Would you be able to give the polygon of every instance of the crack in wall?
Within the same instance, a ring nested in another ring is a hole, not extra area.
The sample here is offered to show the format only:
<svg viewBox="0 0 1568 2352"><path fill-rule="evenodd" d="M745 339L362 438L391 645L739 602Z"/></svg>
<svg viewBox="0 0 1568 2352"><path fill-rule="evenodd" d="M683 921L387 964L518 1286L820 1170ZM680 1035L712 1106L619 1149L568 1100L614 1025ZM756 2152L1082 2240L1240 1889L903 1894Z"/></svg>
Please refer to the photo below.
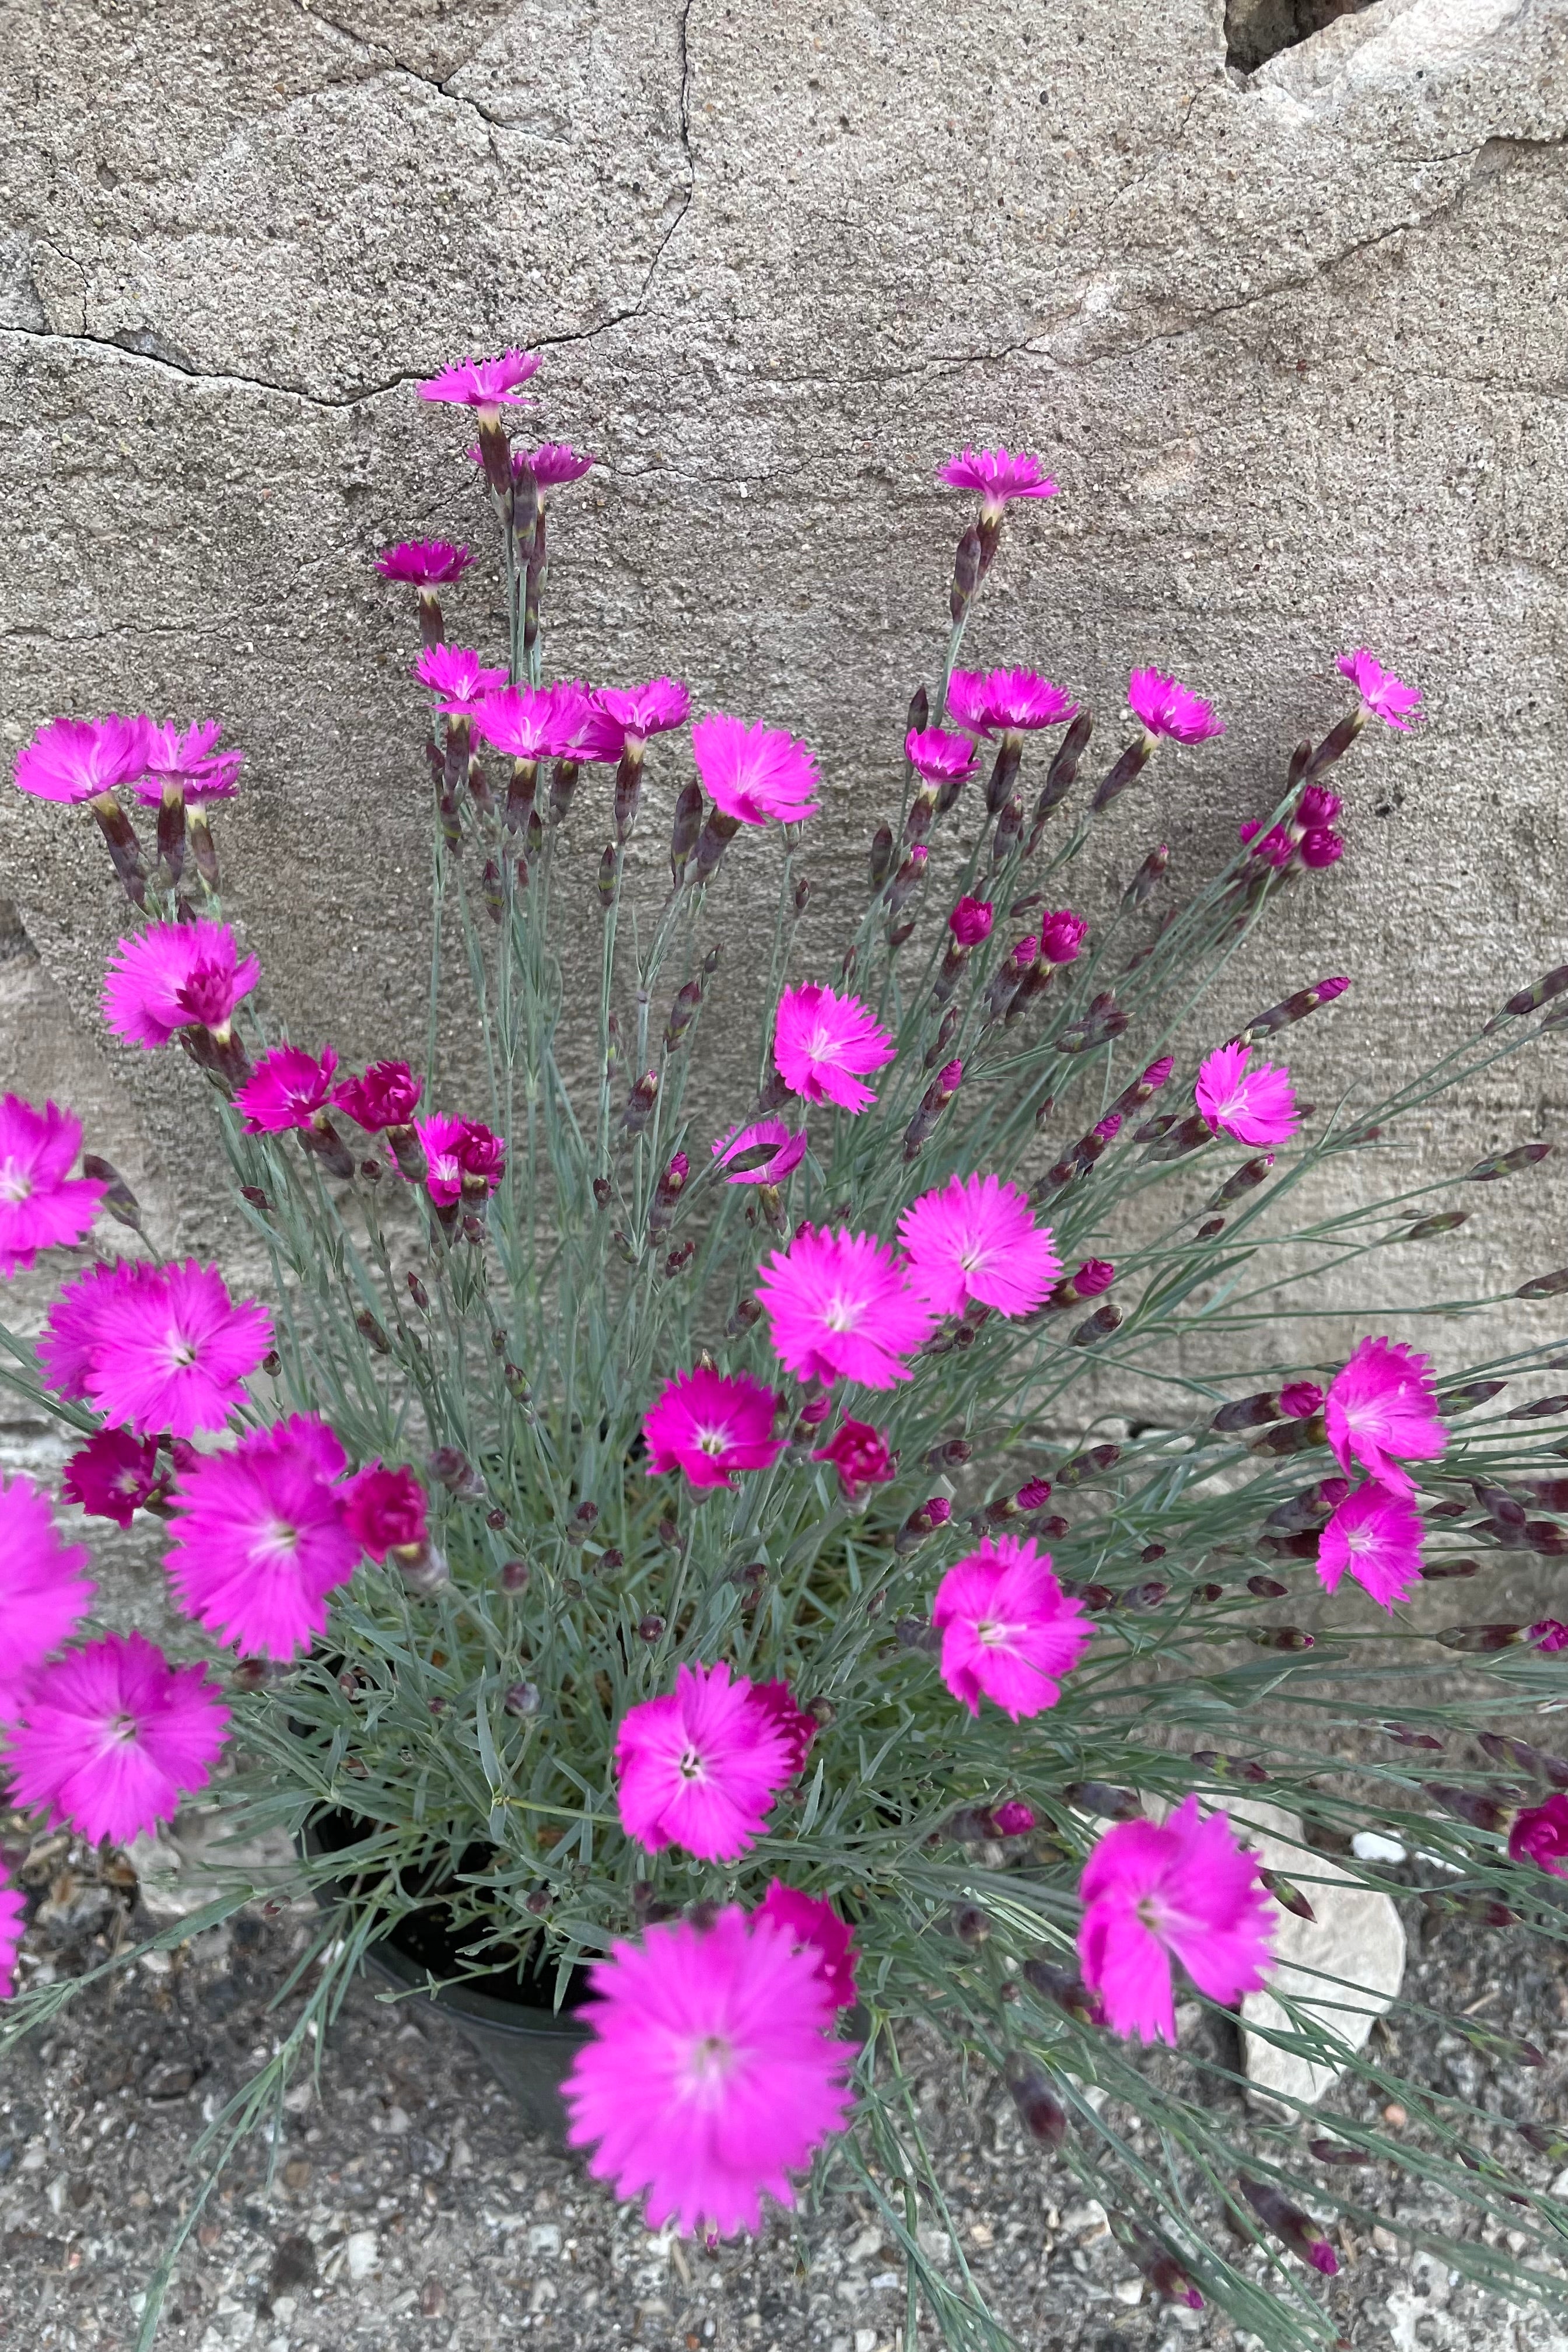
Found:
<svg viewBox="0 0 1568 2352"><path fill-rule="evenodd" d="M336 396L315 393L301 385L258 378L231 371L206 371L134 348L114 337L8 325L0 327L0 338L111 353L122 362L186 381L294 399L321 409L342 413L405 385L424 380L428 371L421 369L400 372L386 381Z"/></svg>

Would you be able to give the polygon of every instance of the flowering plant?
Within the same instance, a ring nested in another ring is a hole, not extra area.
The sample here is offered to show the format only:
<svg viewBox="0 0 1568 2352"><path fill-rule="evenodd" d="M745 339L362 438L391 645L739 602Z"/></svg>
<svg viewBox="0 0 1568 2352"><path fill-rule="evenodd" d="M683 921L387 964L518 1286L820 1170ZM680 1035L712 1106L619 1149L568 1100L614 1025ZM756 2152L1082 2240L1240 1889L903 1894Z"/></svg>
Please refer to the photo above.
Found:
<svg viewBox="0 0 1568 2352"><path fill-rule="evenodd" d="M1450 1912L1557 1938L1568 1819L1568 1764L1486 1726L1564 1702L1562 1622L1444 1622L1425 1584L1484 1576L1493 1554L1568 1549L1551 1338L1476 1368L1441 1368L1379 1329L1352 1338L1281 1293L1461 1223L1438 1193L1520 1172L1547 1149L1529 1141L1454 1178L1304 1213L1310 1183L1388 1148L1401 1120L1559 1024L1568 968L1545 976L1422 1079L1327 1115L1302 1102L1274 1043L1349 987L1323 978L1190 1051L1194 1011L1279 898L1343 852L1330 774L1372 715L1405 729L1420 698L1361 648L1341 659L1356 705L1292 755L1278 803L1218 875L1152 920L1169 853L1155 847L1103 919L1050 904L1163 742L1197 748L1224 733L1211 705L1171 674L1132 670L1131 737L1089 789L1089 711L1032 668L959 667L1011 502L1057 494L1036 457L965 449L941 478L982 501L958 542L941 682L910 705L899 814L874 831L865 913L832 957L805 947L803 845L833 781L773 716L700 711L675 678L597 689L542 675L547 497L589 467L567 444L514 447L506 425L538 362L517 351L444 370L425 395L476 412L479 474L500 539L508 636L491 658L447 636L469 550L423 540L382 553L383 578L416 593L433 808L434 966L423 1067L279 1038L221 886L209 804L243 788L216 727L57 719L19 755L21 790L89 808L140 918L110 961L102 1012L129 1048L188 1055L271 1277L267 1303L235 1297L216 1267L169 1261L69 1112L7 1097L0 1116L0 1270L75 1255L39 1335L5 1337L6 1381L79 1433L62 1498L91 1517L165 1519L169 1591L199 1656L93 1627L88 1554L26 1477L0 1482L0 1711L12 1804L89 1840L127 1841L195 1803L297 1841L295 1882L324 1900L295 2021L206 2139L219 2158L264 2118L367 1951L439 1906L455 1978L576 2018L583 2032L563 2094L571 2141L616 2192L689 2232L751 2231L815 2177L857 2181L909 2261L910 2346L922 2303L955 2345L1002 2340L952 2239L906 2069L910 2033L926 2029L1007 2083L1026 2134L1094 2194L1153 2295L1221 2305L1271 2347L1330 2340L1320 2284L1377 2218L1386 2168L1413 2167L1448 2200L1426 2242L1483 2284L1560 2298L1560 2273L1517 2250L1568 2224L1531 2163L1564 2153L1510 2071L1540 2054L1467 2016L1442 2022L1506 2071L1489 2106L1373 2046L1367 1988L1279 1956L1281 1932L1346 1883L1420 1903L1389 1854L1425 1856ZM744 1083L725 1026L710 1097L690 1076L715 1017L710 901L771 854L781 870L761 1031ZM1242 2105L1234 2011L1251 2041L1339 2076L1331 2118L1297 2088ZM668 894L647 908L626 862L649 772L672 789ZM448 1103L439 1078L453 1016L483 1049L483 1093ZM60 2011L66 1979L16 1994L6 2035ZM243 1869L170 1941L257 1892ZM584 899L599 922L597 989L579 984ZM3 1889L0 1964L16 1960L23 1904ZM105 1210L139 1235L134 1255L100 1247ZM1568 1271L1526 1281L1520 1300L1568 1290ZM120 795L158 811L150 850Z"/></svg>

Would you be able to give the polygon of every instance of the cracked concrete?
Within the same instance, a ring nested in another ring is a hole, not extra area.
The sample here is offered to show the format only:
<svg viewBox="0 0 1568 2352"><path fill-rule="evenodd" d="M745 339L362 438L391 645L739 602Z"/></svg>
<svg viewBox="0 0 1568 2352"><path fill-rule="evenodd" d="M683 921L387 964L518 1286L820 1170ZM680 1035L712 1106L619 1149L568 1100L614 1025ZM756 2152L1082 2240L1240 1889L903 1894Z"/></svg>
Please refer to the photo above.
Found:
<svg viewBox="0 0 1568 2352"><path fill-rule="evenodd" d="M1100 833L1074 894L1118 891L1157 836L1188 877L1271 799L1286 748L1339 708L1332 654L1364 640L1423 686L1432 718L1419 737L1366 742L1347 775L1350 855L1302 894L1279 950L1238 967L1215 1019L1237 1019L1320 969L1354 971L1357 1006L1298 1048L1313 1094L1419 1055L1568 950L1562 894L1568 350L1568 14L1559 0L1376 0L1244 77L1227 68L1222 0L1047 15L1037 0L971 0L962 12L672 0L0 0L0 510L11 552L0 643L0 723L7 750L50 713L125 706L225 717L251 756L246 794L223 826L226 873L278 1015L354 1055L416 1046L422 1034L423 823L410 611L376 583L370 559L389 535L487 535L460 425L418 402L414 384L448 357L515 341L545 349L537 428L595 449L602 467L555 504L547 663L619 682L671 666L705 702L792 724L819 751L831 800L817 833L802 970L836 964L868 834L896 789L901 711L939 656L955 501L931 487L935 462L970 437L1043 448L1065 494L1007 532L973 645L983 659L1035 659L1095 705L1110 737L1128 664L1158 656L1213 694L1230 723L1223 747L1163 761ZM104 1049L94 1034L95 982L119 917L97 845L67 814L0 803L0 873L82 1048L100 1061L195 1243L212 1232L184 1066ZM1568 1124L1568 1092L1543 1055L1427 1126L1431 1164ZM1539 1233L1560 1198L1551 1162L1531 1189L1501 1188L1456 1250L1454 1271L1509 1286L1562 1249ZM761 857L735 856L715 917L741 949L766 900ZM679 764L656 752L635 876L651 893ZM479 571L452 601L453 630L493 642L498 598ZM599 843L586 799L578 851L585 894ZM466 1054L454 1034L442 1091L459 1092Z"/></svg>

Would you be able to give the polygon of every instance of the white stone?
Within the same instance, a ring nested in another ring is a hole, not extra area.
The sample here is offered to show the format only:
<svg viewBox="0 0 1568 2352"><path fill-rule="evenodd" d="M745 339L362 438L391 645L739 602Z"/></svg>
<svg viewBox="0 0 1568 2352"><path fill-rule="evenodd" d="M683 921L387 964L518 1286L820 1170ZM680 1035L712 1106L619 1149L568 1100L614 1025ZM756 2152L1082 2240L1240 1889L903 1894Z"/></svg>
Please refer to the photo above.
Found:
<svg viewBox="0 0 1568 2352"><path fill-rule="evenodd" d="M351 2280L358 2283L368 2277L376 2266L378 2252L377 2233L373 2230L352 2232L346 2242L347 2270Z"/></svg>
<svg viewBox="0 0 1568 2352"><path fill-rule="evenodd" d="M530 2256L535 2258L545 2255L554 2256L560 2253L562 2240L560 2226L552 2223L542 2223L530 2226L527 2236L527 2250Z"/></svg>
<svg viewBox="0 0 1568 2352"><path fill-rule="evenodd" d="M1377 1832L1363 1831L1354 1833L1351 1841L1352 1853L1360 1861L1383 1862L1396 1865L1407 1860L1407 1850L1400 1841Z"/></svg>

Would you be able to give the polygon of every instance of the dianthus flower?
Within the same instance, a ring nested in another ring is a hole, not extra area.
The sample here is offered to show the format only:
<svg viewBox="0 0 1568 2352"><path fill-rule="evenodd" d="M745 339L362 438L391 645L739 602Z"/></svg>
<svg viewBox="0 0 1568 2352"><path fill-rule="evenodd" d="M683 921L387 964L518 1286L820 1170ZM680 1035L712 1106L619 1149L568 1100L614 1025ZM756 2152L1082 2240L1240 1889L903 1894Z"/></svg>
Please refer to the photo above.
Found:
<svg viewBox="0 0 1568 2352"><path fill-rule="evenodd" d="M384 1059L370 1066L362 1076L341 1080L333 1090L332 1101L368 1133L410 1124L422 1095L422 1083L405 1062Z"/></svg>
<svg viewBox="0 0 1568 2352"><path fill-rule="evenodd" d="M583 478L595 462L594 457L577 452L569 443L547 442L531 450L513 450L512 457L514 473L531 472L541 490L569 484Z"/></svg>
<svg viewBox="0 0 1568 2352"><path fill-rule="evenodd" d="M1447 1435L1438 1413L1430 1361L1404 1344L1381 1337L1363 1340L1329 1386L1324 1410L1328 1441L1346 1474L1356 1462L1380 1485L1402 1496L1413 1492L1414 1484L1402 1463L1436 1459L1446 1450Z"/></svg>
<svg viewBox="0 0 1568 2352"><path fill-rule="evenodd" d="M1280 1411L1286 1417L1306 1420L1323 1408L1324 1393L1315 1383L1304 1381L1286 1383L1279 1391Z"/></svg>
<svg viewBox="0 0 1568 2352"><path fill-rule="evenodd" d="M1526 1629L1526 1636L1536 1648L1545 1654L1553 1654L1568 1649L1568 1625L1560 1621L1543 1619L1533 1623Z"/></svg>
<svg viewBox="0 0 1568 2352"><path fill-rule="evenodd" d="M135 1280L114 1290L96 1311L82 1380L89 1398L109 1422L127 1424L139 1435L168 1432L178 1438L222 1427L235 1408L248 1401L244 1378L258 1367L272 1343L269 1312L251 1300L235 1303L216 1269L192 1261L140 1270Z"/></svg>
<svg viewBox="0 0 1568 2352"><path fill-rule="evenodd" d="M1248 1070L1251 1049L1233 1043L1216 1049L1203 1061L1194 1090L1197 1108L1214 1132L1223 1131L1250 1148L1269 1147L1288 1140L1297 1132L1298 1123L1288 1066L1262 1063Z"/></svg>
<svg viewBox="0 0 1568 2352"><path fill-rule="evenodd" d="M1377 1602L1385 1607L1410 1598L1422 1575L1422 1520L1408 1497L1370 1480L1355 1488L1335 1509L1321 1535L1317 1563L1320 1580L1330 1592L1336 1591L1346 1568Z"/></svg>
<svg viewBox="0 0 1568 2352"><path fill-rule="evenodd" d="M0 1277L9 1278L33 1265L38 1250L79 1242L90 1228L106 1188L101 1181L69 1175L82 1139L79 1120L50 1101L38 1108L15 1094L0 1098Z"/></svg>
<svg viewBox="0 0 1568 2352"><path fill-rule="evenodd" d="M576 683L564 682L544 688L513 685L485 694L472 712L473 730L506 756L530 761L576 755L575 740L590 710L585 696Z"/></svg>
<svg viewBox="0 0 1568 2352"><path fill-rule="evenodd" d="M946 711L955 724L990 737L1001 732L1016 734L1048 728L1074 716L1079 706L1061 689L1043 675L1023 667L1009 669L996 668L985 673L954 670L949 683Z"/></svg>
<svg viewBox="0 0 1568 2352"><path fill-rule="evenodd" d="M828 1101L856 1115L876 1101L875 1092L860 1082L861 1074L878 1069L895 1058L894 1043L859 1000L812 982L783 992L775 1018L773 1057L783 1082L794 1093L815 1104Z"/></svg>
<svg viewBox="0 0 1568 2352"><path fill-rule="evenodd" d="M826 1445L812 1452L812 1460L831 1462L837 1470L843 1499L853 1507L859 1505L874 1486L889 1482L897 1474L897 1456L889 1452L884 1435L869 1424L852 1419L845 1421Z"/></svg>
<svg viewBox="0 0 1568 2352"><path fill-rule="evenodd" d="M16 786L28 795L59 803L81 803L111 792L117 785L136 780L145 769L151 722L143 716L127 718L112 715L92 720L56 719L40 727L17 755L15 774Z"/></svg>
<svg viewBox="0 0 1568 2352"><path fill-rule="evenodd" d="M1352 683L1361 698L1363 713L1379 717L1392 727L1406 732L1414 719L1420 718L1421 691L1407 685L1384 667L1365 647L1338 656L1336 667Z"/></svg>
<svg viewBox="0 0 1568 2352"><path fill-rule="evenodd" d="M1515 1862L1532 1862L1552 1877L1568 1877L1568 1795L1556 1791L1539 1805L1522 1808L1516 1815L1510 1831L1508 1845L1509 1857Z"/></svg>
<svg viewBox="0 0 1568 2352"><path fill-rule="evenodd" d="M1211 705L1173 677L1151 667L1132 670L1129 679L1128 700L1132 712L1151 737L1165 736L1186 745L1221 735L1226 730Z"/></svg>
<svg viewBox="0 0 1568 2352"><path fill-rule="evenodd" d="M1200 1819L1196 1798L1191 1795L1161 1825L1142 1820L1116 1825L1098 1841L1079 1882L1085 1910L1077 1943L1085 1984L1100 1995L1110 2028L1124 2036L1176 2042L1171 1960L1178 1960L1199 1990L1224 2006L1262 1985L1270 1950L1273 1914L1251 1855L1240 1848L1224 1811Z"/></svg>
<svg viewBox="0 0 1568 2352"><path fill-rule="evenodd" d="M487 1192L493 1192L505 1170L506 1141L495 1135L481 1122L437 1114L427 1119L415 1122L415 1131L425 1152L426 1163L426 1187L432 1200L443 1207L455 1203L463 1192L465 1177L473 1180L476 1192L480 1179Z"/></svg>
<svg viewBox="0 0 1568 2352"><path fill-rule="evenodd" d="M915 1351L930 1335L936 1319L934 1309L910 1286L907 1265L874 1235L801 1226L785 1252L772 1253L756 1292L768 1318L773 1346L785 1366L802 1379L831 1383L841 1377L868 1388L885 1389L911 1377L901 1358Z"/></svg>
<svg viewBox="0 0 1568 2352"><path fill-rule="evenodd" d="M474 561L467 546L437 539L399 542L382 551L375 559L375 570L384 580L430 590L456 583Z"/></svg>
<svg viewBox="0 0 1568 2352"><path fill-rule="evenodd" d="M647 2191L645 2221L651 2230L672 2221L684 2234L761 2230L763 2192L787 2208L795 2200L791 2174L805 2172L820 2145L844 2123L852 2100L844 2080L855 2046L829 2037L830 1999L816 1954L796 1948L786 1927L731 1906L705 1928L685 1920L650 1927L640 1946L622 1941L588 1970L593 1997L577 2013L593 2035L563 2084L571 2146L594 2149L586 2167L625 2202Z"/></svg>
<svg viewBox="0 0 1568 2352"><path fill-rule="evenodd" d="M1089 928L1087 920L1067 908L1047 911L1043 915L1039 938L1040 951L1052 965L1063 966L1078 959Z"/></svg>
<svg viewBox="0 0 1568 2352"><path fill-rule="evenodd" d="M826 1900L809 1896L775 1878L771 1882L763 1901L752 1916L771 1921L782 1930L795 1948L810 1956L834 2008L853 2009L857 1999L855 1969L858 1957L852 1931Z"/></svg>
<svg viewBox="0 0 1568 2352"><path fill-rule="evenodd" d="M68 1459L62 1480L63 1499L79 1505L87 1514L112 1519L122 1528L129 1528L135 1513L162 1485L158 1436L138 1437L124 1428L105 1428L97 1433L81 1450Z"/></svg>
<svg viewBox="0 0 1568 2352"><path fill-rule="evenodd" d="M144 765L142 774L134 780L139 801L150 806L161 801L168 792L195 805L234 796L245 755L238 749L216 750L223 725L217 721L202 721L183 731L174 725L148 723Z"/></svg>
<svg viewBox="0 0 1568 2352"><path fill-rule="evenodd" d="M156 1280L157 1269L150 1265L121 1261L94 1265L62 1286L48 1310L36 1348L48 1385L59 1395L74 1401L88 1398L87 1372L99 1339L101 1319L109 1306L145 1279Z"/></svg>
<svg viewBox="0 0 1568 2352"><path fill-rule="evenodd" d="M960 898L949 916L949 928L956 945L969 950L984 942L989 936L993 927L994 910L991 903L979 901L967 895Z"/></svg>
<svg viewBox="0 0 1568 2352"><path fill-rule="evenodd" d="M413 667L415 677L436 695L437 710L448 715L470 719L481 710L485 698L509 682L506 667L485 667L476 651L442 643L426 647Z"/></svg>
<svg viewBox="0 0 1568 2352"><path fill-rule="evenodd" d="M64 1545L56 1530L47 1496L22 1475L7 1480L0 1473L0 1717L11 1711L27 1675L65 1641L85 1614L96 1586L81 1573L90 1562L86 1547Z"/></svg>
<svg viewBox="0 0 1568 2352"><path fill-rule="evenodd" d="M22 1892L7 1882L0 1881L0 2000L13 1997L16 1990L14 1969L26 1925L26 1905Z"/></svg>
<svg viewBox="0 0 1568 2352"><path fill-rule="evenodd" d="M752 1702L769 1724L771 1731L784 1742L788 1775L794 1779L803 1769L818 1727L815 1717L799 1708L786 1681L776 1680L752 1685Z"/></svg>
<svg viewBox="0 0 1568 2352"><path fill-rule="evenodd" d="M782 1118L766 1118L729 1132L716 1139L710 1149L729 1183L781 1185L804 1158L809 1142L805 1129L793 1134Z"/></svg>
<svg viewBox="0 0 1568 2352"><path fill-rule="evenodd" d="M1339 795L1322 787L1311 784L1301 793L1294 813L1294 820L1304 828L1310 829L1330 826L1340 814L1342 803Z"/></svg>
<svg viewBox="0 0 1568 2352"><path fill-rule="evenodd" d="M409 1467L388 1468L378 1461L367 1465L341 1486L347 1528L355 1542L377 1565L384 1562L389 1549L415 1549L423 1544L428 1532L428 1507L426 1490Z"/></svg>
<svg viewBox="0 0 1568 2352"><path fill-rule="evenodd" d="M677 1843L701 1861L731 1862L755 1843L774 1797L798 1769L794 1741L746 1678L732 1676L722 1660L711 1666L680 1665L675 1693L640 1703L629 1709L619 1726L615 1751L622 1829L649 1852Z"/></svg>
<svg viewBox="0 0 1568 2352"><path fill-rule="evenodd" d="M51 1822L67 1823L87 1839L121 1844L171 1819L183 1798L202 1789L227 1736L228 1710L201 1663L175 1668L154 1644L136 1633L101 1638L41 1669L28 1689L5 1756L12 1778L11 1800L21 1808L47 1807Z"/></svg>
<svg viewBox="0 0 1568 2352"><path fill-rule="evenodd" d="M963 782L974 775L978 762L974 746L967 736L947 732L937 726L921 730L910 730L905 738L905 752L910 763L928 782Z"/></svg>
<svg viewBox="0 0 1568 2352"><path fill-rule="evenodd" d="M785 1438L773 1436L773 1425L779 1402L775 1394L744 1374L727 1376L701 1367L679 1374L669 1381L646 1414L643 1426L652 1473L661 1475L679 1469L698 1489L734 1488L734 1471L770 1467L784 1449Z"/></svg>
<svg viewBox="0 0 1568 2352"><path fill-rule="evenodd" d="M1027 452L1009 453L1005 446L978 450L967 446L939 467L938 479L946 486L977 491L984 497L983 514L991 520L1000 518L1007 503L1015 498L1041 499L1058 494L1058 486L1044 473L1038 457Z"/></svg>
<svg viewBox="0 0 1568 2352"><path fill-rule="evenodd" d="M1093 1635L1078 1600L1064 1595L1046 1555L1029 1538L999 1536L987 1538L947 1572L938 1588L931 1613L932 1627L943 1636L939 1667L952 1695L977 1717L981 1696L989 1697L1014 1722L1036 1716L1058 1703L1060 1677L1077 1665Z"/></svg>
<svg viewBox="0 0 1568 2352"><path fill-rule="evenodd" d="M973 1299L1005 1316L1025 1315L1039 1305L1062 1270L1049 1228L1034 1225L1026 1192L994 1174L951 1177L946 1185L920 1196L900 1216L898 1234L910 1260L910 1282L942 1315L960 1315Z"/></svg>
<svg viewBox="0 0 1568 2352"><path fill-rule="evenodd" d="M684 683L663 675L634 688L625 689L604 688L594 689L589 698L594 710L612 731L617 748L612 752L599 752L598 757L619 757L624 750L640 757L650 737L682 726L689 715L690 697Z"/></svg>
<svg viewBox="0 0 1568 2352"><path fill-rule="evenodd" d="M118 944L106 973L101 1009L108 1025L121 1036L149 1050L163 1046L182 1028L198 1025L215 1033L226 1032L237 1004L256 986L260 968L255 956L238 957L233 934L227 926L202 917L194 922L153 925Z"/></svg>
<svg viewBox="0 0 1568 2352"><path fill-rule="evenodd" d="M1032 1808L1021 1800L1009 1800L994 1809L991 1819L997 1834L1005 1837L1024 1836L1032 1832L1037 1824L1037 1817Z"/></svg>
<svg viewBox="0 0 1568 2352"><path fill-rule="evenodd" d="M721 814L741 824L758 827L771 818L784 824L798 824L817 814L820 803L813 797L820 782L810 749L784 730L745 721L721 712L705 713L692 727L692 747L699 777Z"/></svg>
<svg viewBox="0 0 1568 2352"><path fill-rule="evenodd" d="M1305 834L1300 845L1300 853L1304 866L1312 870L1324 870L1339 861L1344 852L1344 842L1339 835L1328 829L1314 829Z"/></svg>
<svg viewBox="0 0 1568 2352"><path fill-rule="evenodd" d="M1249 847L1252 856L1281 871L1290 865L1296 853L1296 842L1290 832L1281 825L1276 825L1265 832L1259 821L1250 821L1237 827L1237 837L1242 845Z"/></svg>
<svg viewBox="0 0 1568 2352"><path fill-rule="evenodd" d="M498 417L502 404L515 403L522 397L521 387L532 376L541 363L540 355L510 347L500 355L480 361L466 360L449 364L431 379L419 383L418 395L427 401L462 404Z"/></svg>
<svg viewBox="0 0 1568 2352"><path fill-rule="evenodd" d="M226 1452L192 1456L170 1498L179 1538L164 1560L179 1604L222 1642L234 1643L241 1654L286 1661L306 1650L327 1623L327 1595L353 1575L361 1543L349 1526L343 1490L334 1483L346 1466L342 1446L324 1421L298 1413L265 1430L248 1433Z"/></svg>
<svg viewBox="0 0 1568 2352"><path fill-rule="evenodd" d="M308 1127L331 1097L338 1056L332 1047L324 1047L320 1056L287 1044L261 1055L251 1076L236 1092L233 1104L242 1114L247 1133L278 1133Z"/></svg>

